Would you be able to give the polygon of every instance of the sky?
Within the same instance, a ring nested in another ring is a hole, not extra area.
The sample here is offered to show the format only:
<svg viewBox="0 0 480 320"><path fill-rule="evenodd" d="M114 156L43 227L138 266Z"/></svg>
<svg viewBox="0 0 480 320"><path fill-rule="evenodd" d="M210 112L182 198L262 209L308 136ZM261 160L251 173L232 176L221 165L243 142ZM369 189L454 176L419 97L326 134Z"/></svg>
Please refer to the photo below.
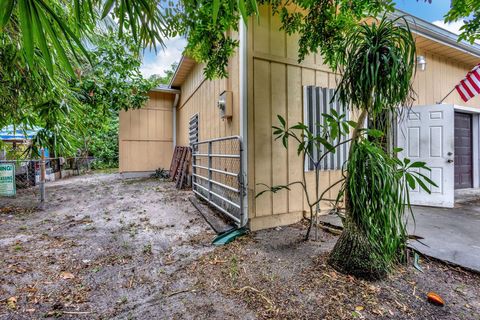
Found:
<svg viewBox="0 0 480 320"><path fill-rule="evenodd" d="M443 17L449 9L450 5L450 0L432 0L431 4L422 0L396 0L397 8L406 12L412 15L433 23L452 32L457 33L463 22L458 22L450 24L445 24L443 21ZM144 60L141 69L142 74L147 77L154 74L164 75L164 72L170 68L171 64L180 60L183 50L186 44L186 40L180 37L176 37L165 41L166 48L157 52L146 51L144 54Z"/></svg>
<svg viewBox="0 0 480 320"><path fill-rule="evenodd" d="M163 76L166 70L169 70L171 65L176 62L179 62L184 48L186 44L186 40L181 37L175 37L175 38L164 40L165 48L158 47L157 52L151 51L145 51L142 65L140 70L144 76L148 77L155 74L158 74Z"/></svg>

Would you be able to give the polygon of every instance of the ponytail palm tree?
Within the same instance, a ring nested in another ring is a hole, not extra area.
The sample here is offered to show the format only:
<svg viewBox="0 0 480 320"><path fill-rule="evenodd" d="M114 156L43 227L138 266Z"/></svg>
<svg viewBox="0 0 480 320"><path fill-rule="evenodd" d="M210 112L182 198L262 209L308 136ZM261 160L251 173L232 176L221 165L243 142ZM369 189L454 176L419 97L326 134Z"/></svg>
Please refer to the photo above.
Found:
<svg viewBox="0 0 480 320"><path fill-rule="evenodd" d="M414 93L411 84L415 69L415 43L405 19L389 20L384 18L380 21L361 25L348 36L346 50L341 56L338 65L343 66L343 74L336 93L341 101L359 114L357 125L353 132L349 158L346 167L346 179L343 189L346 211L344 222L344 230L330 255L329 263L339 271L368 278L380 278L386 275L396 261L400 258L407 240L407 233L405 223L405 211L409 208L408 191L418 185L428 191L427 184L434 184L425 175L409 170L413 167L428 170L424 163L397 159L395 154L389 151L385 144L379 142L379 136L389 136L391 127L388 122L378 126L383 132L363 128L367 118L373 123L389 121L411 105Z"/></svg>

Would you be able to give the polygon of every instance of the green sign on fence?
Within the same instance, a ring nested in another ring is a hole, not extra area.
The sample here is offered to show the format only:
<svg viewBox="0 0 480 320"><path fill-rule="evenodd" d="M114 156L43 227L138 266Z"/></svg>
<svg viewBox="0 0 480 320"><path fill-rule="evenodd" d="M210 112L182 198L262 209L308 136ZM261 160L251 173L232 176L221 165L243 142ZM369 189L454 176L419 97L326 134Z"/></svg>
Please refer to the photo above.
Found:
<svg viewBox="0 0 480 320"><path fill-rule="evenodd" d="M15 196L16 192L15 175L15 165L13 164L0 164L0 196Z"/></svg>

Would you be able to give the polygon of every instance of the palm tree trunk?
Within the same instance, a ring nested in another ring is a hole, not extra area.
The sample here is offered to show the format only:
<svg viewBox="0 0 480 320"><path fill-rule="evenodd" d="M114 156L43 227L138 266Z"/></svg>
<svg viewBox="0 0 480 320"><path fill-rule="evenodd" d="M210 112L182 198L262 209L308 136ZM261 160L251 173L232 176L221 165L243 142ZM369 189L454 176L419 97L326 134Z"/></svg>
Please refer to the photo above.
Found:
<svg viewBox="0 0 480 320"><path fill-rule="evenodd" d="M364 124L368 114L368 113L365 108L359 116L357 123L352 133L352 142L351 140L348 157L350 159L353 148L354 143L355 144L358 139L360 135L360 130L363 129ZM348 187L345 191L344 200L345 201L347 216L350 208L349 199L349 192ZM347 173L346 171L346 185L348 185L349 175L348 171Z"/></svg>
<svg viewBox="0 0 480 320"><path fill-rule="evenodd" d="M372 253L371 246L368 241L367 237L364 232L357 227L351 216L351 205L349 200L350 196L349 191L347 186L345 190L346 217L344 221L344 229L332 251L327 262L338 271L344 273L367 279L380 279L386 277L385 269L375 257ZM352 133L352 140L349 151L349 159L354 145L360 136L361 130L368 114L366 110L362 110L357 122L357 125ZM348 186L349 174L347 171L346 182Z"/></svg>
<svg viewBox="0 0 480 320"><path fill-rule="evenodd" d="M328 263L335 269L340 272L369 280L376 280L384 278L387 276L386 268L382 264L381 260L375 258L374 254L372 253L371 246L364 232L357 228L357 226L347 217L343 231L329 256Z"/></svg>

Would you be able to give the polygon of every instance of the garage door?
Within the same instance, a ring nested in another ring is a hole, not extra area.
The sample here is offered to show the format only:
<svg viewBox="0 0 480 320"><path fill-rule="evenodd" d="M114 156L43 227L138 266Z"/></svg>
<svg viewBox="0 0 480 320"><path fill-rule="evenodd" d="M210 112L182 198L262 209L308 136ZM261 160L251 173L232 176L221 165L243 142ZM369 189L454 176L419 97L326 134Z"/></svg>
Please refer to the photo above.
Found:
<svg viewBox="0 0 480 320"><path fill-rule="evenodd" d="M472 188L473 186L473 165L472 130L472 117L470 114L455 112L455 164L454 169L455 189Z"/></svg>

